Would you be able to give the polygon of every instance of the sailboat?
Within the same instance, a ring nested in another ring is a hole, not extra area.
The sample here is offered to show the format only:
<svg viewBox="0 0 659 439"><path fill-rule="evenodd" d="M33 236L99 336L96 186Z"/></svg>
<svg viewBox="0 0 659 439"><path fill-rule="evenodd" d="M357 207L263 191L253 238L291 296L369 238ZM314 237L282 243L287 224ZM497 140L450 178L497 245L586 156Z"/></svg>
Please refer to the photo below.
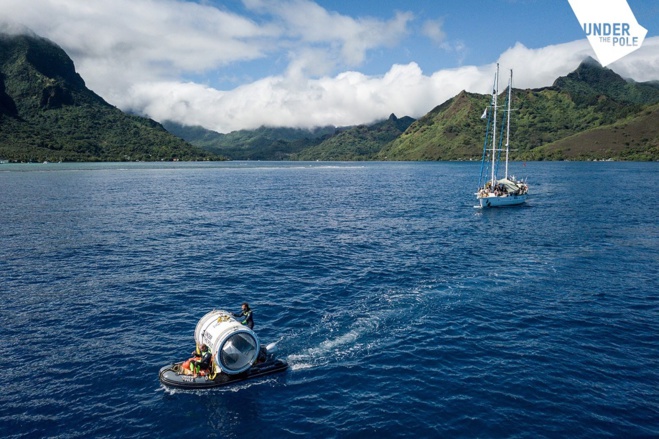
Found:
<svg viewBox="0 0 659 439"><path fill-rule="evenodd" d="M483 113L483 118L488 117L488 122L485 137L478 190L475 194L481 208L516 206L524 203L528 195L528 184L509 175L508 168L510 144L510 123L513 73L511 69L508 87L506 117L506 143L504 148L501 144L504 136L500 136L499 144L497 144L497 110L499 74L499 64L497 64L490 107ZM498 174L502 153L505 153L503 161L505 165L503 178L499 178ZM490 125L493 127L490 134ZM503 124L501 129L503 133ZM489 176L489 181L486 181Z"/></svg>

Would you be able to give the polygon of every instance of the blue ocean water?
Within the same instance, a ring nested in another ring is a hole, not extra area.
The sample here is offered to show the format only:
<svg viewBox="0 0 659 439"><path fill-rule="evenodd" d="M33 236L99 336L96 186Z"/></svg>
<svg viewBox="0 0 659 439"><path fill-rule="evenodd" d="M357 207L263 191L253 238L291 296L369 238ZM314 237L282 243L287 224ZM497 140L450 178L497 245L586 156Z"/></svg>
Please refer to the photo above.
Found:
<svg viewBox="0 0 659 439"><path fill-rule="evenodd" d="M4 371L0 376L0 437L79 437L242 438L265 434L271 437L407 437L524 438L659 437L659 270L658 163L602 163L534 162L515 164L517 177L528 177L531 196L524 207L495 210L474 209L479 163L289 163L209 163L0 165L0 273L2 296L0 336ZM264 343L279 341L280 354L291 366L287 372L225 388L202 391L171 391L158 382L159 367L186 358L194 346L193 332L198 319L213 308L237 311L244 300L255 310L256 332Z"/></svg>

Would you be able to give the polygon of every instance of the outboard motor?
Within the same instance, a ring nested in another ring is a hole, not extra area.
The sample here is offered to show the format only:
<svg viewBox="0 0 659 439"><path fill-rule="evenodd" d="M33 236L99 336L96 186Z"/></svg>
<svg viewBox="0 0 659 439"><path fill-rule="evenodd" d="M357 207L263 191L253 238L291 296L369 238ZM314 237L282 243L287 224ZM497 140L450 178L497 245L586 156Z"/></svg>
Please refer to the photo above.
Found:
<svg viewBox="0 0 659 439"><path fill-rule="evenodd" d="M194 335L197 345L206 344L212 352L214 364L227 374L232 375L241 373L249 369L257 359L260 351L260 344L257 336L252 330L238 321L227 311L215 310L206 314L197 324Z"/></svg>

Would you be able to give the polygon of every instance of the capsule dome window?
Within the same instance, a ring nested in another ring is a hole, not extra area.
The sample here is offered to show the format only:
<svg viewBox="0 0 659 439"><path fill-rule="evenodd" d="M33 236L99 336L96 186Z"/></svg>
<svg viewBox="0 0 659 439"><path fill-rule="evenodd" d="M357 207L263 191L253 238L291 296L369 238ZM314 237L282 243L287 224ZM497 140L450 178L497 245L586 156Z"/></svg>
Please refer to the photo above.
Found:
<svg viewBox="0 0 659 439"><path fill-rule="evenodd" d="M228 337L224 342L220 351L221 362L223 367L231 371L239 371L248 367L253 362L256 357L257 346L256 341L249 333L237 333Z"/></svg>

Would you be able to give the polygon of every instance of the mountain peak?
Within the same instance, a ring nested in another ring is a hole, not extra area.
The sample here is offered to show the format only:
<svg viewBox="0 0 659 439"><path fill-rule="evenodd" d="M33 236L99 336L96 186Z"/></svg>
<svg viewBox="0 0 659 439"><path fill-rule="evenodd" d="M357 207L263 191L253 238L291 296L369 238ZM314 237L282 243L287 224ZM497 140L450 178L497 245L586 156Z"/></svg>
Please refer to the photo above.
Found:
<svg viewBox="0 0 659 439"><path fill-rule="evenodd" d="M74 64L72 60L60 46L53 42L45 38L34 35L19 35L14 38L23 40L23 46L25 49L26 60L40 73L48 78L64 82L68 87L72 87L78 89L85 89L85 83L81 76L76 72Z"/></svg>
<svg viewBox="0 0 659 439"><path fill-rule="evenodd" d="M12 21L6 18L0 18L0 37L6 36L27 35L33 37L39 37L36 33L26 26L17 22Z"/></svg>
<svg viewBox="0 0 659 439"><path fill-rule="evenodd" d="M585 67L590 66L599 68L603 68L601 64L595 59L590 56L588 56L580 63L580 67L583 66Z"/></svg>
<svg viewBox="0 0 659 439"><path fill-rule="evenodd" d="M18 161L69 160L73 161L118 160L166 160L211 157L208 153L195 148L165 131L163 127L152 120L128 115L112 106L86 87L82 77L76 73L73 61L57 44L29 32L21 33L21 29L10 29L2 25L0 35L0 124L0 158Z"/></svg>
<svg viewBox="0 0 659 439"><path fill-rule="evenodd" d="M584 105L590 105L598 99L597 96L607 96L615 100L624 101L628 101L630 98L627 91L628 83L625 79L610 69L603 66L591 57L586 57L577 68L566 76L560 77L553 83L553 88L566 93L572 97L577 102Z"/></svg>
<svg viewBox="0 0 659 439"><path fill-rule="evenodd" d="M595 88L601 88L602 86L621 85L625 85L626 81L619 75L610 69L602 66L599 62L590 57L588 57L582 61L576 70L567 75L567 79L575 81L583 82ZM558 78L556 82L559 82L562 78Z"/></svg>

